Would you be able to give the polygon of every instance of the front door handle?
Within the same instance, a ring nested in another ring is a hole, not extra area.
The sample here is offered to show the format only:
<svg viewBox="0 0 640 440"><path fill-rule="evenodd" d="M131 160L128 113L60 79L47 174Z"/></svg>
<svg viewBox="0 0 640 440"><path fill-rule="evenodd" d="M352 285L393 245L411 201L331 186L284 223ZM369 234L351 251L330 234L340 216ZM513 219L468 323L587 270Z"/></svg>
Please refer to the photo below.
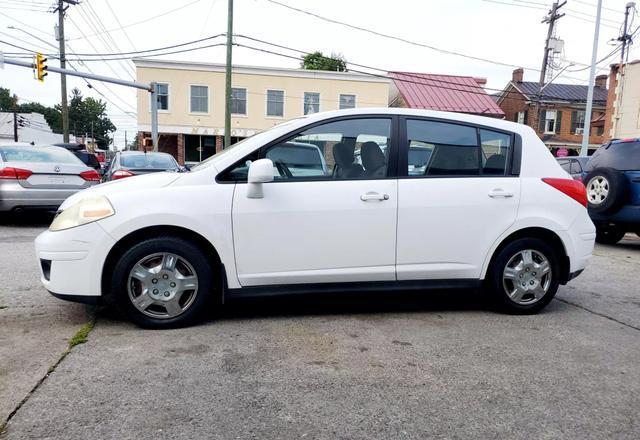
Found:
<svg viewBox="0 0 640 440"><path fill-rule="evenodd" d="M508 192L500 188L496 188L488 193L488 196L492 198L510 198L514 196L514 194L510 192Z"/></svg>
<svg viewBox="0 0 640 440"><path fill-rule="evenodd" d="M368 192L360 196L361 201L380 201L389 200L389 195L387 194L380 194L376 192Z"/></svg>

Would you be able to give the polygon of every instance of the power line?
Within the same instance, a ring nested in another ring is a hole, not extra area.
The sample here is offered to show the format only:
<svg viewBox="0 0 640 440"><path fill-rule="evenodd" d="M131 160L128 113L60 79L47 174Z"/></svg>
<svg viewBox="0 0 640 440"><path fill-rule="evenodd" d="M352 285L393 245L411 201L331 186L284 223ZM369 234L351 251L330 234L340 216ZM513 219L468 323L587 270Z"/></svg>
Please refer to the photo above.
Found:
<svg viewBox="0 0 640 440"><path fill-rule="evenodd" d="M264 1L319 19L328 22L351 28L357 30L381 37L401 42L415 46L425 48L445 54L459 56L470 59L508 67L516 68L523 67L504 62L474 56L446 49L439 48L428 44L412 41L405 38L383 33L370 29L319 15L315 13L294 7L284 3L274 0L264 0ZM524 67L529 70L540 71L536 68Z"/></svg>
<svg viewBox="0 0 640 440"><path fill-rule="evenodd" d="M111 32L145 23L167 15L185 8L203 0L195 0L188 3L175 8L139 21L131 23L124 25L120 28L109 29L108 31ZM69 40L85 39L100 35L103 32L98 32L82 37L77 37Z"/></svg>

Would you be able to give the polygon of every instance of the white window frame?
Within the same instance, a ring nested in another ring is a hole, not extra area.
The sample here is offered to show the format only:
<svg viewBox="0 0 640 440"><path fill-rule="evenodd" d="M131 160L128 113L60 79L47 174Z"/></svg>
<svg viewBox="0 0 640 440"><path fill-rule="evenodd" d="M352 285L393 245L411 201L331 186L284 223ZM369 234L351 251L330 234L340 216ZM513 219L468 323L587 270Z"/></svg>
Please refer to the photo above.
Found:
<svg viewBox="0 0 640 440"><path fill-rule="evenodd" d="M545 110L544 135L545 134L555 134L555 132L557 125L557 117L558 115L557 110ZM553 120L553 130L549 131L549 121L550 121ZM548 118L548 113L553 113L553 118Z"/></svg>
<svg viewBox="0 0 640 440"><path fill-rule="evenodd" d="M246 87L236 86L232 86L232 90L235 89L241 89L245 91L245 113L231 113L232 116L237 117L248 117L249 109L249 95L248 88Z"/></svg>
<svg viewBox="0 0 640 440"><path fill-rule="evenodd" d="M305 91L304 93L303 91L302 108L302 115L312 114L319 113L321 110L321 93L318 91ZM306 94L317 94L318 96L318 111L313 113L307 113L305 112L306 98Z"/></svg>
<svg viewBox="0 0 640 440"><path fill-rule="evenodd" d="M209 85L205 84L197 84L189 84L188 103L189 114L194 114L198 115L209 114L211 106L211 93ZM192 90L192 86L201 87L207 87L207 111L194 111L191 107Z"/></svg>
<svg viewBox="0 0 640 440"><path fill-rule="evenodd" d="M574 134L578 135L582 135L584 132L584 127L586 123L586 111L582 110L576 110L576 125L575 132ZM578 127L578 116L581 112L584 116L583 125L582 127Z"/></svg>
<svg viewBox="0 0 640 440"><path fill-rule="evenodd" d="M155 83L165 85L167 86L167 109L160 109L158 106L158 113L170 113L171 109L171 100L172 102L171 95L171 85L169 82L159 81ZM151 113L151 104L152 94L149 94L149 113Z"/></svg>
<svg viewBox="0 0 640 440"><path fill-rule="evenodd" d="M281 89L266 89L265 94L265 118L270 119L285 119L286 103L286 91ZM268 109L269 97L268 93L271 92L282 92L283 99L282 106L283 111L281 116L271 115L268 114Z"/></svg>
<svg viewBox="0 0 640 440"><path fill-rule="evenodd" d="M354 93L341 93L339 94L338 105L339 109L343 109L341 106L341 97L344 96L353 96L354 100L354 106L352 107L348 107L348 109L355 108L357 108L357 104L358 100L357 95Z"/></svg>
<svg viewBox="0 0 640 440"><path fill-rule="evenodd" d="M522 124L526 124L525 117L525 111L519 111L517 115L517 123Z"/></svg>

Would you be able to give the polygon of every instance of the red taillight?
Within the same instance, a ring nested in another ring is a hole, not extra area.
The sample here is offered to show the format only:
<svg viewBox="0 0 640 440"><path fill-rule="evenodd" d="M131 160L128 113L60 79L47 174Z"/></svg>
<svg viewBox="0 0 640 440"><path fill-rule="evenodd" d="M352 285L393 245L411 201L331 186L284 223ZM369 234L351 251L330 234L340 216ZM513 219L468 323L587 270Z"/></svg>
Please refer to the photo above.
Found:
<svg viewBox="0 0 640 440"><path fill-rule="evenodd" d="M28 170L10 167L0 169L0 179L21 179L19 180L28 179L32 175L32 171Z"/></svg>
<svg viewBox="0 0 640 440"><path fill-rule="evenodd" d="M87 181L100 181L101 179L100 175L99 174L96 170L89 170L80 173L80 177Z"/></svg>
<svg viewBox="0 0 640 440"><path fill-rule="evenodd" d="M133 176L134 174L128 171L124 170L117 170L119 171L115 171L112 175L112 180L116 180L124 178Z"/></svg>
<svg viewBox="0 0 640 440"><path fill-rule="evenodd" d="M587 207L587 198L586 189L583 183L577 180L561 178L544 178L541 180L575 200L583 206Z"/></svg>

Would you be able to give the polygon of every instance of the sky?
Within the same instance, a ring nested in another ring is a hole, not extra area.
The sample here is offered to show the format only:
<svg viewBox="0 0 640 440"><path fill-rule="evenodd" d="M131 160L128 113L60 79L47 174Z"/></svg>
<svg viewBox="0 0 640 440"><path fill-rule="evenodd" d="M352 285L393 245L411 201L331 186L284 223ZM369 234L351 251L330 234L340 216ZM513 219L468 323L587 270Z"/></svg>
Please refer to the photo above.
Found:
<svg viewBox="0 0 640 440"><path fill-rule="evenodd" d="M389 70L465 75L486 78L489 94L502 89L510 79L514 66L525 67L525 80L537 81L548 26L541 22L552 2L535 0L276 0L281 3L354 26L408 40L402 42L330 22L286 8L268 0L234 0L234 34L248 36L306 52L319 51L340 54L349 62ZM82 0L78 6L69 6L65 23L68 59L82 58L85 53L109 54L147 50L200 39L227 32L227 0ZM57 14L51 13L53 0L0 0L0 50L6 53L25 52L8 44L18 45L31 51L57 52L50 44L56 45L54 26L57 22ZM556 36L564 41L564 52L556 58L556 63L563 67L573 63L554 83L587 84L595 24L596 0L568 0L562 10L566 15L557 22ZM116 125L115 146L124 147L125 131L130 141L136 134L136 89L91 81L93 90L82 79L68 77L68 91L77 86L85 96L92 96L106 101L108 115ZM36 81L29 69L6 65L0 71L0 87L10 88L22 102L35 101L47 105L60 103L60 82L58 74L50 73L43 84ZM604 0L597 59L601 59L615 48L610 40L619 37L626 0ZM135 68L129 60L79 61L72 63L76 69L127 80L135 79ZM298 60L234 46L233 64L299 68ZM190 52L167 55L157 58L219 63L225 63L225 49L223 45ZM294 56L298 53L235 37L235 41ZM599 64L599 73L608 73L608 65L618 60L619 54ZM631 47L629 60L640 58L639 44ZM200 44L224 43L224 36ZM637 14L632 30L640 24ZM49 65L57 65L55 60L49 60ZM473 59L450 52L482 59Z"/></svg>

